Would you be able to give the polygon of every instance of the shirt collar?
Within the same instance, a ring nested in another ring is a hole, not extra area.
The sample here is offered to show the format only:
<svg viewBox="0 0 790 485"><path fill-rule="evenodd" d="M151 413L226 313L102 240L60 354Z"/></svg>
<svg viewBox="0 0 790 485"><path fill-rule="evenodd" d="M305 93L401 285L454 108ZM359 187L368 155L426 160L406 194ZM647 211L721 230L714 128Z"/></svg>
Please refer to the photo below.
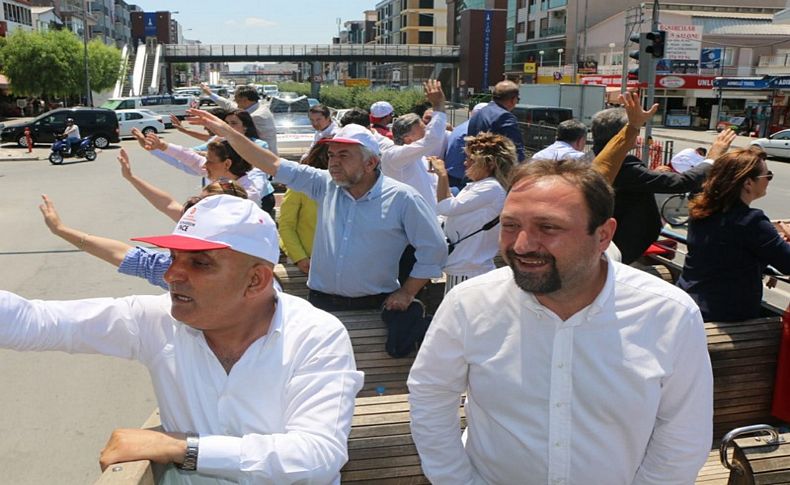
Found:
<svg viewBox="0 0 790 485"><path fill-rule="evenodd" d="M357 202L379 198L381 196L383 189L383 182L384 176L380 169L377 169L378 177L374 185L370 188L368 192L358 199L356 199L349 193L346 188L340 188L344 195Z"/></svg>
<svg viewBox="0 0 790 485"><path fill-rule="evenodd" d="M332 135L336 131L337 127L336 123L333 120L327 127L319 132L319 134L321 138L325 138Z"/></svg>
<svg viewBox="0 0 790 485"><path fill-rule="evenodd" d="M259 106L259 102L257 102L252 105L248 107L245 111L249 113L252 113L257 110Z"/></svg>

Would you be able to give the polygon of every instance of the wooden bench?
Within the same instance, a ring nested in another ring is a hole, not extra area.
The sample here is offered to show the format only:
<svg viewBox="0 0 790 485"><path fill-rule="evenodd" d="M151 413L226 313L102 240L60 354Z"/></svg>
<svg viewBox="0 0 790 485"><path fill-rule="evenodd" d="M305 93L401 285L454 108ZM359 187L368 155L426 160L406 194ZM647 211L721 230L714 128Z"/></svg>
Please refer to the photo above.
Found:
<svg viewBox="0 0 790 485"><path fill-rule="evenodd" d="M381 394L399 394L408 392L406 381L415 357L414 354L408 357L396 359L389 356L385 350L386 328L378 310L360 310L356 311L332 312L342 322L349 332L357 365L357 369L365 373L364 387L357 396L375 396Z"/></svg>
<svg viewBox="0 0 790 485"><path fill-rule="evenodd" d="M714 385L714 437L719 438L734 428L751 424L770 423L777 422L771 415L771 401L782 331L781 318L777 316L740 322L720 323L705 323L709 352L713 369Z"/></svg>
<svg viewBox="0 0 790 485"><path fill-rule="evenodd" d="M341 470L341 483L368 484L388 484L411 485L430 483L422 472L419 457L410 433L408 395L398 395L357 398L355 411L348 443L349 462ZM462 427L466 425L463 407L461 407Z"/></svg>

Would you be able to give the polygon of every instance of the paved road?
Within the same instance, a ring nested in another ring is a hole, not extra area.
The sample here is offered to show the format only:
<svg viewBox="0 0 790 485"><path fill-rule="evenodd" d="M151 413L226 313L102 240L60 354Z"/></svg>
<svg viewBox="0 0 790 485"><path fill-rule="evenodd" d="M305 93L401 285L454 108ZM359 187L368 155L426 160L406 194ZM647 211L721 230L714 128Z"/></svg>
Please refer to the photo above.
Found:
<svg viewBox="0 0 790 485"><path fill-rule="evenodd" d="M115 427L138 427L156 406L147 371L137 363L97 356L72 356L61 353L22 353L0 350L0 484L90 484L99 474L97 454ZM70 163L70 158L61 166L53 166L46 160L30 162L0 162L0 225L3 229L0 244L1 288L30 298L65 299L159 293L158 289L142 281L119 275L107 264L77 251L70 245L50 234L43 223L38 207L41 192L50 195L67 223L88 232L126 240L134 236L170 232L174 224L147 204L120 176L116 160L117 148L103 151L94 162ZM181 200L198 191L200 181L170 168L142 151L134 142L122 142L130 150L134 172L167 189ZM189 143L183 136L173 132L167 139Z"/></svg>

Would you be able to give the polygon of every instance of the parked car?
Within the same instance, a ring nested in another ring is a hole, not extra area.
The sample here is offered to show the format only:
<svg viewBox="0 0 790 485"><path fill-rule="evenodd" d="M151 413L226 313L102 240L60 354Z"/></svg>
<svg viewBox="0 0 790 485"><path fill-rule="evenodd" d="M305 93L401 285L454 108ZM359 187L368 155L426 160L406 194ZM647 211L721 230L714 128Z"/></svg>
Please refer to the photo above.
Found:
<svg viewBox="0 0 790 485"><path fill-rule="evenodd" d="M277 140L278 154L286 158L298 158L309 150L313 140L315 131L310 123L308 115L309 103L307 97L302 96L283 98L278 96L271 99L269 107L273 114L277 133Z"/></svg>
<svg viewBox="0 0 790 485"><path fill-rule="evenodd" d="M132 137L131 130L136 128L146 135L150 133L162 133L166 128L161 116L151 112L145 112L142 110L117 110L116 112L119 124L119 137Z"/></svg>
<svg viewBox="0 0 790 485"><path fill-rule="evenodd" d="M759 147L766 152L769 156L774 157L790 159L790 129L786 129L775 133L766 138L757 139L751 142L751 146L755 146Z"/></svg>
<svg viewBox="0 0 790 485"><path fill-rule="evenodd" d="M260 90L260 94L267 98L270 98L278 95L279 89L278 85L262 85Z"/></svg>
<svg viewBox="0 0 790 485"><path fill-rule="evenodd" d="M140 113L145 113L161 120L165 127L166 128L172 128L173 126L171 119L169 115L162 115L148 109L139 109Z"/></svg>
<svg viewBox="0 0 790 485"><path fill-rule="evenodd" d="M133 109L147 109L164 116L169 116L169 114L174 114L180 118L186 117L186 110L198 104L197 99L190 95L152 95L150 96L118 98L112 98L105 102L102 107L114 110Z"/></svg>
<svg viewBox="0 0 790 485"><path fill-rule="evenodd" d="M40 143L51 144L56 140L55 136L64 133L67 118L73 118L79 127L81 136L90 137L97 148L106 148L111 143L119 143L119 126L115 111L99 108L76 107L78 108L59 108L43 114L29 121L5 127L0 134L1 142L13 142L22 147L27 146L24 130L29 126L33 144Z"/></svg>
<svg viewBox="0 0 790 485"><path fill-rule="evenodd" d="M573 118L573 111L569 108L542 106L522 105L517 105L512 111L518 120L522 133L524 144L526 147L534 150L540 150L553 143L556 138L556 127L562 122Z"/></svg>

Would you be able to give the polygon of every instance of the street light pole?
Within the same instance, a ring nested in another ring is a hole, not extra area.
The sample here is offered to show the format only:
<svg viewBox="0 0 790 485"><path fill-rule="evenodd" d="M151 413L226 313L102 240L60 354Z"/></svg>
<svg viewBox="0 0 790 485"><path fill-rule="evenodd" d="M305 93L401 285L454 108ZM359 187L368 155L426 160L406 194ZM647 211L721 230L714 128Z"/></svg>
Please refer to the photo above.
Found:
<svg viewBox="0 0 790 485"><path fill-rule="evenodd" d="M613 50L616 45L614 42L612 42L608 44L609 49L609 65L612 66L614 65L613 58Z"/></svg>
<svg viewBox="0 0 790 485"><path fill-rule="evenodd" d="M545 51L541 50L539 52L539 67L543 67L543 57L545 53Z"/></svg>
<svg viewBox="0 0 790 485"><path fill-rule="evenodd" d="M557 48L558 55L559 53L558 66L561 70L562 68L562 54L564 51L564 49L563 48L559 48L558 50Z"/></svg>
<svg viewBox="0 0 790 485"><path fill-rule="evenodd" d="M85 97L86 105L91 107L93 106L89 75L88 50L88 28L87 23L86 0L80 0L82 5L83 36L84 56L85 84L86 95Z"/></svg>

